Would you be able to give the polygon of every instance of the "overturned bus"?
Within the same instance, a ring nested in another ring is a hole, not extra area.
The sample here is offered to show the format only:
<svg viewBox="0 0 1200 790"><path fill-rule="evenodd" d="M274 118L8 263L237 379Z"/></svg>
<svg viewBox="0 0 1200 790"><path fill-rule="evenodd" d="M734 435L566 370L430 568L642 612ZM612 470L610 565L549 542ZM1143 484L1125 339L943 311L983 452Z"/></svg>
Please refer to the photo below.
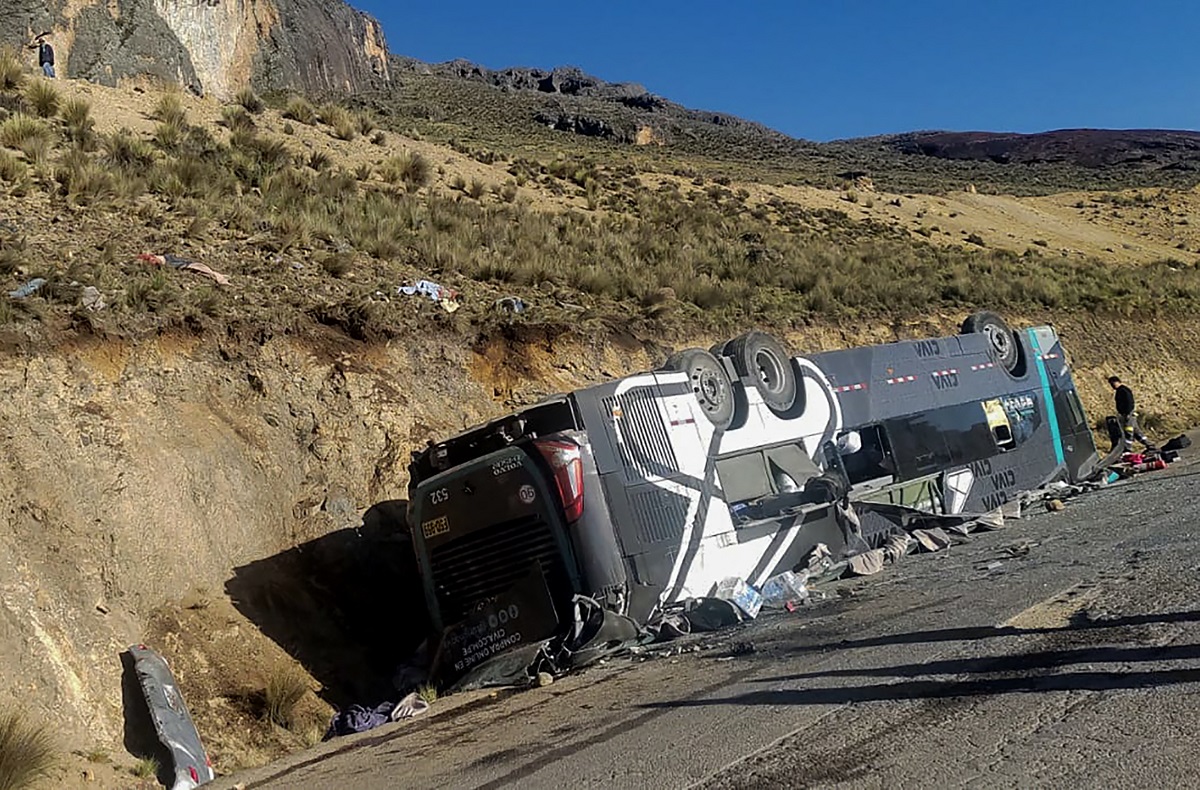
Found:
<svg viewBox="0 0 1200 790"><path fill-rule="evenodd" d="M753 585L798 564L820 543L843 555L853 552L833 505L847 501L892 503L943 514L990 512L1016 495L1059 479L1074 483L1090 474L1099 459L1059 338L1049 325L1013 331L993 312L968 316L960 334L791 357L772 336L754 331L707 350L689 349L675 354L660 368L557 396L413 453L408 517L431 619L442 636L442 666L455 676L510 648L546 639L570 619L570 601L580 593L640 623L671 603L709 595L721 579L738 576Z"/></svg>

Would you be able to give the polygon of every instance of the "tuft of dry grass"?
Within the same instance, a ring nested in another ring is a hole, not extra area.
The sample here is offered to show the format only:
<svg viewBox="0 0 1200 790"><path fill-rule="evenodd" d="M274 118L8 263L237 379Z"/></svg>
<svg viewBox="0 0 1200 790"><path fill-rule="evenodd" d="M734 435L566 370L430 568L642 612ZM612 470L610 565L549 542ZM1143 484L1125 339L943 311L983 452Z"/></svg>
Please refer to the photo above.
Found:
<svg viewBox="0 0 1200 790"><path fill-rule="evenodd" d="M167 151L174 151L179 148L186 134L186 126L175 120L161 121L156 127L153 139L160 148Z"/></svg>
<svg viewBox="0 0 1200 790"><path fill-rule="evenodd" d="M283 117L307 125L312 125L316 123L318 119L316 110L310 101L305 98L297 96L293 96L288 101L283 112Z"/></svg>
<svg viewBox="0 0 1200 790"><path fill-rule="evenodd" d="M43 118L52 118L57 114L61 100L59 92L49 80L42 78L31 80L23 90L23 102L37 116Z"/></svg>
<svg viewBox="0 0 1200 790"><path fill-rule="evenodd" d="M265 716L270 722L285 728L291 728L296 722L295 716L296 708L308 689L307 677L294 667L278 668L271 672L264 690L265 708Z"/></svg>
<svg viewBox="0 0 1200 790"><path fill-rule="evenodd" d="M429 183L432 169L427 159L419 153L412 151L405 151L400 154L384 160L380 167L381 177L389 184L405 183L414 187L423 187Z"/></svg>
<svg viewBox="0 0 1200 790"><path fill-rule="evenodd" d="M181 128L187 126L187 117L182 100L177 92L169 91L161 96L150 116L163 123L173 125Z"/></svg>
<svg viewBox="0 0 1200 790"><path fill-rule="evenodd" d="M240 132L254 132L257 128L255 121L248 111L241 105L226 106L222 110L220 123L233 133Z"/></svg>
<svg viewBox="0 0 1200 790"><path fill-rule="evenodd" d="M322 172L328 169L331 165L332 161L329 155L322 151L313 151L309 157L307 163L310 168L318 172Z"/></svg>
<svg viewBox="0 0 1200 790"><path fill-rule="evenodd" d="M360 134L365 137L370 135L377 130L378 127L374 119L368 113L358 113L356 117L357 128Z"/></svg>
<svg viewBox="0 0 1200 790"><path fill-rule="evenodd" d="M91 105L87 100L80 97L72 97L63 104L61 112L62 117L67 126L68 138L77 143L83 144L89 141L93 135L94 122L91 116Z"/></svg>
<svg viewBox="0 0 1200 790"><path fill-rule="evenodd" d="M10 92L21 88L26 78L26 72L19 55L11 45L5 45L0 51L0 91Z"/></svg>
<svg viewBox="0 0 1200 790"><path fill-rule="evenodd" d="M27 168L16 156L6 150L0 149L0 181L4 182L15 183L25 175Z"/></svg>
<svg viewBox="0 0 1200 790"><path fill-rule="evenodd" d="M136 137L127 129L123 129L105 136L100 143L103 154L103 161L110 166L122 169L141 172L148 170L155 162L154 148L147 142Z"/></svg>
<svg viewBox="0 0 1200 790"><path fill-rule="evenodd" d="M235 102L251 114L260 114L265 108L265 103L252 88L246 87L239 91L234 98Z"/></svg>
<svg viewBox="0 0 1200 790"><path fill-rule="evenodd" d="M349 141L355 139L359 130L357 119L350 111L340 105L330 103L323 106L320 111L320 120L331 128L333 135L339 139Z"/></svg>
<svg viewBox="0 0 1200 790"><path fill-rule="evenodd" d="M16 790L27 787L39 778L46 776L58 761L59 753L50 730L45 725L32 722L22 713L15 711L0 712L0 790Z"/></svg>
<svg viewBox="0 0 1200 790"><path fill-rule="evenodd" d="M151 780L156 778L159 771L160 766L156 758L152 757L146 757L141 759L130 769L130 773L137 778L145 780Z"/></svg>
<svg viewBox="0 0 1200 790"><path fill-rule="evenodd" d="M75 149L64 155L55 171L55 178L61 186L63 193L79 205L87 205L101 198L111 196L116 191L113 176L109 169L94 160L85 152Z"/></svg>
<svg viewBox="0 0 1200 790"><path fill-rule="evenodd" d="M52 145L51 132L49 128L37 120L17 113L0 124L0 145L20 150L28 163L36 167L46 162Z"/></svg>

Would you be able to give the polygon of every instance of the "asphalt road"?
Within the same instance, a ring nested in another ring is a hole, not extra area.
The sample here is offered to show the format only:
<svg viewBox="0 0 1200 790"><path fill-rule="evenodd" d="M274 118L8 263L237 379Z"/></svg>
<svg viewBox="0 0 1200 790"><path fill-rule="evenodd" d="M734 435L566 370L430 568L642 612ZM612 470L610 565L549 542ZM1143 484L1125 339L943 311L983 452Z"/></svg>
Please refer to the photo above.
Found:
<svg viewBox="0 0 1200 790"><path fill-rule="evenodd" d="M1200 786L1194 767L1200 684L1200 496L1200 465L1182 465L1072 500L1062 513L1041 512L940 553L911 556L870 579L842 582L829 600L797 612L768 617L677 656L615 661L536 690L442 700L428 717L381 728L217 784L253 787L653 788L843 787L1109 787L1119 783L1169 787Z"/></svg>

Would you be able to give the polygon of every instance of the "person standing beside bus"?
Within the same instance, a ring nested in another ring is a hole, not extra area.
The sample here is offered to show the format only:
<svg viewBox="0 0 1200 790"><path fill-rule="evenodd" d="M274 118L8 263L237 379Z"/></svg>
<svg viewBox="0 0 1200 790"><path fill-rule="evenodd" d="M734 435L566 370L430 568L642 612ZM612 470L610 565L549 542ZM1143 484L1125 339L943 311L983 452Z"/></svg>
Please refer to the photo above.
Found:
<svg viewBox="0 0 1200 790"><path fill-rule="evenodd" d="M1110 376L1108 382L1115 392L1115 404L1122 432L1123 452L1132 452L1134 439L1140 442L1148 451L1157 449L1142 432L1137 419L1133 392L1130 388L1122 383L1118 376Z"/></svg>

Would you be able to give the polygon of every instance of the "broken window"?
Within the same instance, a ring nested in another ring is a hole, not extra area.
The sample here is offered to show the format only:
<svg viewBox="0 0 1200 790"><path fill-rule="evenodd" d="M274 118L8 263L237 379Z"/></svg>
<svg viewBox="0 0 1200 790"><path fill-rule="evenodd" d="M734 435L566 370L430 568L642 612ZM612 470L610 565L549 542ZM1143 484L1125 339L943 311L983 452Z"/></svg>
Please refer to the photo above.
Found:
<svg viewBox="0 0 1200 790"><path fill-rule="evenodd" d="M820 471L801 443L790 443L769 448L759 449L720 459L716 464L717 475L735 521L743 523L777 516L801 503L803 488L810 479L819 475Z"/></svg>
<svg viewBox="0 0 1200 790"><path fill-rule="evenodd" d="M876 424L855 429L851 432L859 436L859 449L853 452L842 454L842 461L851 485L856 485L870 481L885 479L889 480L894 477L895 465L890 445L881 425Z"/></svg>

